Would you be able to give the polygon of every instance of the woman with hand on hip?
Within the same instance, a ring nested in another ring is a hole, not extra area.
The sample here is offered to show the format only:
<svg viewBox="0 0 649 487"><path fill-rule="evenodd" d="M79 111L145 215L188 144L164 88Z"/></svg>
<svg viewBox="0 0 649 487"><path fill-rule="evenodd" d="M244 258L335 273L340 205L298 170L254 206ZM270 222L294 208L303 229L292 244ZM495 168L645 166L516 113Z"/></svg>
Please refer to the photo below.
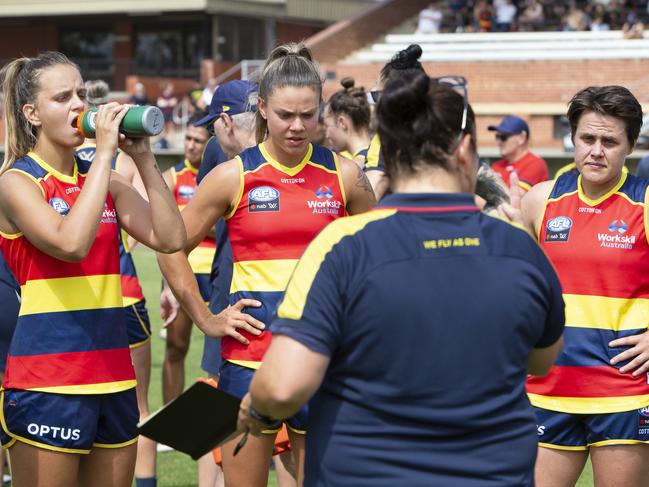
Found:
<svg viewBox="0 0 649 487"><path fill-rule="evenodd" d="M523 222L537 238L559 274L566 304L565 349L546 378L530 378L527 389L537 414L539 453L536 470L536 485L542 487L573 486L577 481L589 456L593 467L595 485L646 486L649 478L649 388L646 375L649 371L649 333L647 329L647 304L649 300L649 256L647 202L648 181L638 179L625 170L625 159L632 152L642 124L642 106L629 90L620 86L587 87L577 93L569 103L568 114L575 151L576 171L567 171L554 180L540 183L532 188L522 200Z"/></svg>
<svg viewBox="0 0 649 487"><path fill-rule="evenodd" d="M322 88L322 80L307 48L300 44L287 44L274 49L265 64L259 86L257 138L258 144L212 170L201 182L194 197L184 209L183 216L188 235L187 253L199 242L220 217L225 218L232 247L234 265L229 301L231 306L216 315L211 314L201 297L184 253L158 256L161 270L178 299L197 326L209 336L222 337L222 363L219 375L219 388L235 396L244 397L255 370L259 367L272 335L270 321L298 259L309 242L330 222L347 214L368 211L375 203L373 192L362 170L351 161L339 158L331 150L309 143L317 128ZM269 466L277 426L262 436L254 439L235 457L233 451L238 439L226 443L222 449L225 481L228 486L266 486ZM292 451L296 460L298 485L301 481L307 415L305 408L287 420Z"/></svg>

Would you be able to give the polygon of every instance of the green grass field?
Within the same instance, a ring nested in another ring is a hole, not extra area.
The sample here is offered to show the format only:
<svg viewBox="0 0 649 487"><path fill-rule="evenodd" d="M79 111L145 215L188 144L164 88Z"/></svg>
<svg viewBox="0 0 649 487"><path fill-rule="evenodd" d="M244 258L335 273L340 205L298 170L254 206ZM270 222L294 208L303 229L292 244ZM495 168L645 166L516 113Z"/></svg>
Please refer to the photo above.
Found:
<svg viewBox="0 0 649 487"><path fill-rule="evenodd" d="M161 373L164 354L164 342L159 333L161 323L159 309L160 274L153 252L139 246L133 253L140 279L146 299L153 330L152 337L152 371L149 395L151 411L157 410L162 405L161 392ZM189 456L176 452L158 454L158 487L192 487L197 485L197 474L196 463ZM191 344L185 366L185 383L186 387L199 377L204 375L200 368L203 340L202 333L194 326ZM592 478L592 471L589 462L576 487L589 487L593 485ZM272 471L268 486L276 487L276 481Z"/></svg>

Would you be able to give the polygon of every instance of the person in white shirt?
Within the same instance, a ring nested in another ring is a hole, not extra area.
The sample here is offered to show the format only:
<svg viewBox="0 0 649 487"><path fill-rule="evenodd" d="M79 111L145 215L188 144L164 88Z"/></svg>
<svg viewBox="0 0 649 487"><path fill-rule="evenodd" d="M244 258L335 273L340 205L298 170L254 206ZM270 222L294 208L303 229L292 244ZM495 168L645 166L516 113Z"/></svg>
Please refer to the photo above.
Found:
<svg viewBox="0 0 649 487"><path fill-rule="evenodd" d="M430 34L439 33L443 15L435 3L431 3L428 7L420 12L418 19L417 34Z"/></svg>
<svg viewBox="0 0 649 487"><path fill-rule="evenodd" d="M511 25L515 22L517 10L516 6L512 2L512 0L507 0L496 5L496 30L502 32L506 32L511 30Z"/></svg>

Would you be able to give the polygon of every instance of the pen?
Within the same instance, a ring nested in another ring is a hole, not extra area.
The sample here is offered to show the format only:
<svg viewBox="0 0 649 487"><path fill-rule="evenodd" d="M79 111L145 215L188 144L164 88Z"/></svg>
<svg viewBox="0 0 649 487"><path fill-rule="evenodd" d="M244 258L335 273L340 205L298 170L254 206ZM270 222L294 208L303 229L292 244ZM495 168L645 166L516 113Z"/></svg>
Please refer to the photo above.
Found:
<svg viewBox="0 0 649 487"><path fill-rule="evenodd" d="M236 456L246 443L249 433L250 429L246 429L246 431L244 432L242 437L237 444L233 452L233 456Z"/></svg>

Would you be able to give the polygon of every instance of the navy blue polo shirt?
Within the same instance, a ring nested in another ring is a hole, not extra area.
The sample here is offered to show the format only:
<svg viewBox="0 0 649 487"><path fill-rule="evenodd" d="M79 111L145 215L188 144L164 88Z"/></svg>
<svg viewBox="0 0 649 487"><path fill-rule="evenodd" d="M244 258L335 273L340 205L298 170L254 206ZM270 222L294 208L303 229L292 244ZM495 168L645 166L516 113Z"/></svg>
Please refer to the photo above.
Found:
<svg viewBox="0 0 649 487"><path fill-rule="evenodd" d="M208 172L218 165L230 159L225 153L218 142L216 136L212 136L208 141L204 149L200 168L197 177L197 184L200 184L201 180L206 176Z"/></svg>
<svg viewBox="0 0 649 487"><path fill-rule="evenodd" d="M231 249L224 220L220 218L215 227L215 231L217 247L215 255L213 259L210 280L214 286L219 273L219 269L222 268L221 262L225 260L226 265L229 261L231 268L232 264ZM230 160L221 147L216 136L212 136L208 141L204 149L200 168L197 177L197 186L201 182L204 177L214 168L218 165L229 160ZM229 271L229 277L222 277L221 281L227 284L227 288L226 292L229 296L229 290L231 278L231 269ZM222 255L225 250L226 254Z"/></svg>
<svg viewBox="0 0 649 487"><path fill-rule="evenodd" d="M225 222L221 217L216 224L216 252L213 260L210 278L212 285L210 296L209 308L214 314L218 313L228 306L228 300L232 275L233 260L231 247ZM208 141L204 150L201 164L197 178L197 185L216 166L230 159L222 149L216 137L212 136ZM220 339L215 339L205 336L201 368L212 375L217 375L221 362Z"/></svg>
<svg viewBox="0 0 649 487"><path fill-rule="evenodd" d="M275 334L287 335L331 360L320 389L310 402L309 432L306 439L306 486L475 486L532 485L537 443L535 418L525 393L526 365L531 349L554 344L563 331L564 308L559 281L549 261L528 232L481 212L475 207L472 194L391 194L370 212L334 221L310 244L297 266L272 327Z"/></svg>

